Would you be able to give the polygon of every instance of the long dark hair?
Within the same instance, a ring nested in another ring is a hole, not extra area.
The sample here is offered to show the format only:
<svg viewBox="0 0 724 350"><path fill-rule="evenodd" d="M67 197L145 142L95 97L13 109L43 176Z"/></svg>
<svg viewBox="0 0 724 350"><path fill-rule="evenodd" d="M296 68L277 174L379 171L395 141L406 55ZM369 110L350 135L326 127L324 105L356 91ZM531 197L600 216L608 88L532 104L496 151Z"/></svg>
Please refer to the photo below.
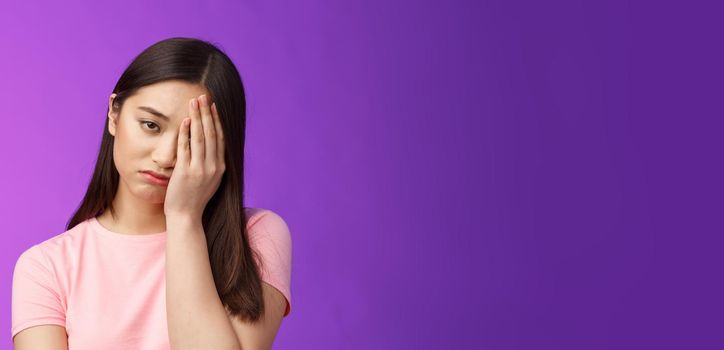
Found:
<svg viewBox="0 0 724 350"><path fill-rule="evenodd" d="M241 77L229 57L212 43L194 38L175 37L160 41L145 49L133 60L120 77L113 90L116 95L112 107L119 115L125 100L144 86L167 80L181 80L206 87L211 100L215 101L224 133L226 169L217 192L211 197L203 213L202 222L207 240L209 257L215 284L222 303L229 313L244 320L257 321L264 312L264 307L260 276L257 264L262 264L257 252L253 252L249 244L246 227L247 217L243 207L244 181L244 151L246 102ZM84 198L67 225L67 230L86 220L95 217L107 209L113 214L112 203L119 185L119 174L114 164L113 153L114 137L108 132L108 117L106 122L94 172Z"/></svg>

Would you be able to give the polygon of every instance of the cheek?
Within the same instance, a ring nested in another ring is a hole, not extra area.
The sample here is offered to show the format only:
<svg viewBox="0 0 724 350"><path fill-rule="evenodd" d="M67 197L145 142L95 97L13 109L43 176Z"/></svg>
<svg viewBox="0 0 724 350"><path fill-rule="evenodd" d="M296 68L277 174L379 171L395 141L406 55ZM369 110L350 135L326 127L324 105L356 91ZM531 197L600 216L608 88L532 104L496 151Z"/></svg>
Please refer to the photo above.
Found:
<svg viewBox="0 0 724 350"><path fill-rule="evenodd" d="M128 151L126 148L126 144L123 139L117 137L114 143L113 152L113 156L115 165L117 170L122 177L126 176L127 169L129 165L129 156Z"/></svg>
<svg viewBox="0 0 724 350"><path fill-rule="evenodd" d="M114 162L118 171L121 176L131 175L132 176L140 170L139 167L143 165L144 159L150 157L150 149L148 143L149 142L148 138L141 135L134 135L130 133L125 133L116 138L114 142L113 152Z"/></svg>

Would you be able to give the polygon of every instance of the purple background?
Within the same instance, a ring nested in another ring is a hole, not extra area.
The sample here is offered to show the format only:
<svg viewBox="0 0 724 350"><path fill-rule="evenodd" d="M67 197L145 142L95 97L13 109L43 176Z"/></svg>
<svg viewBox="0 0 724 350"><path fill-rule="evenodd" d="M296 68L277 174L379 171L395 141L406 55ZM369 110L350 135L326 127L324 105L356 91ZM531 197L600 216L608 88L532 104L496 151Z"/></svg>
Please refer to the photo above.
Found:
<svg viewBox="0 0 724 350"><path fill-rule="evenodd" d="M693 3L552 1L501 1L485 2L356 1L294 1L62 2L4 2L0 17L2 127L0 131L2 254L0 277L2 348L10 348L11 275L16 259L26 248L60 233L85 191L99 146L108 96L122 71L135 55L156 41L173 36L191 36L218 42L239 67L248 92L247 205L273 209L287 221L293 236L292 313L282 322L275 349L562 349L723 348L722 217L722 32L720 8Z"/></svg>

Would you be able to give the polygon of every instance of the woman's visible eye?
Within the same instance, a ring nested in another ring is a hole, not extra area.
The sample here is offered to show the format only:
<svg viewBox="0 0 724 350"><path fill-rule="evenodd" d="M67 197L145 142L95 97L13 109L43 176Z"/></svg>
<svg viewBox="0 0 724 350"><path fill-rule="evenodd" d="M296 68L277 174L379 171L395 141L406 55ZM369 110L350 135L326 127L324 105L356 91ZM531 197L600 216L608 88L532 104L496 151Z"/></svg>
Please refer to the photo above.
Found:
<svg viewBox="0 0 724 350"><path fill-rule="evenodd" d="M155 128L158 128L158 125L152 122L148 121L141 121L141 124L145 126L148 126L150 124L157 127ZM157 130L159 129L155 129L149 128L151 130Z"/></svg>

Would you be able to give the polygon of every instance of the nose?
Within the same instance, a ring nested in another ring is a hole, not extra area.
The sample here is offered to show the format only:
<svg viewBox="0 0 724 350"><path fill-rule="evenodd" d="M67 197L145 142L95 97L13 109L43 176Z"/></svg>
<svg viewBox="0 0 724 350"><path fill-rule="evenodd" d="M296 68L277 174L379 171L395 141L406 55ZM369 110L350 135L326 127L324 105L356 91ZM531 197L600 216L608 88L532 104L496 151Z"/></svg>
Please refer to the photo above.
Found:
<svg viewBox="0 0 724 350"><path fill-rule="evenodd" d="M175 136L171 133L167 133L166 137L159 138L155 148L152 153L152 160L161 168L171 168L175 166L177 150L177 136Z"/></svg>

